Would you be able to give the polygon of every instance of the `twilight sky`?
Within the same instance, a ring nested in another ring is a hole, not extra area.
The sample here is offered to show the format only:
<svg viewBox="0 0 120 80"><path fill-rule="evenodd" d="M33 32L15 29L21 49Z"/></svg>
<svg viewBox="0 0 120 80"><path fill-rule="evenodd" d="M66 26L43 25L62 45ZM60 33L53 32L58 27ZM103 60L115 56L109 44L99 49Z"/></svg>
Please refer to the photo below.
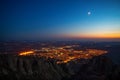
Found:
<svg viewBox="0 0 120 80"><path fill-rule="evenodd" d="M13 0L3 0L1 5L0 5L2 9L0 25L0 37L5 40L8 39L43 39L54 38L120 38L120 0Z"/></svg>

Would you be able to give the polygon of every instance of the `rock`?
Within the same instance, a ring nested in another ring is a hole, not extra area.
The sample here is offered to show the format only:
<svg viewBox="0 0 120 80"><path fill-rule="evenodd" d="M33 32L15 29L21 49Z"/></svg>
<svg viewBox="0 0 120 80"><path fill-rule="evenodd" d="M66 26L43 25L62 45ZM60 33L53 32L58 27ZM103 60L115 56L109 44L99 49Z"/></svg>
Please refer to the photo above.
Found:
<svg viewBox="0 0 120 80"><path fill-rule="evenodd" d="M21 80L22 79L31 80L35 79L48 80L60 80L64 77L67 76L67 73L63 71L64 70L60 67L61 66L57 64L53 61L49 60L47 60L43 58L28 56L24 57L16 56L11 56L5 55L4 57L6 58L2 58L0 57L1 62L0 63L0 69L1 67L0 74L1 76L0 77L4 77L5 76L12 79L15 78L19 80L19 79ZM6 63L8 64L5 64Z"/></svg>
<svg viewBox="0 0 120 80"><path fill-rule="evenodd" d="M120 66L118 65L113 64L113 62L108 58L104 56L101 56L95 57L91 59L81 59L70 61L69 63L63 64L58 64L57 65L56 60L50 59L41 58L33 56L25 56L7 55L0 55L0 80L35 80L116 80L120 79Z"/></svg>

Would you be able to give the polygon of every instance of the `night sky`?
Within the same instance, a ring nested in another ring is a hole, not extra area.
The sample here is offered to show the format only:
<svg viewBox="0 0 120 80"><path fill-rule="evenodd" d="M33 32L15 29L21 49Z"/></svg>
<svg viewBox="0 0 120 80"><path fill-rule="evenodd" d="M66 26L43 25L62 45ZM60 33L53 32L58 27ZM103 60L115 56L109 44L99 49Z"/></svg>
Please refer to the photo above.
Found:
<svg viewBox="0 0 120 80"><path fill-rule="evenodd" d="M67 38L120 38L120 0L13 0L3 0L0 5L2 10L1 11L0 15L1 13L0 33L0 38L4 40L16 39L19 40L30 39L28 40L34 39L38 40L43 39L48 39L53 38L55 39L60 38L58 39Z"/></svg>

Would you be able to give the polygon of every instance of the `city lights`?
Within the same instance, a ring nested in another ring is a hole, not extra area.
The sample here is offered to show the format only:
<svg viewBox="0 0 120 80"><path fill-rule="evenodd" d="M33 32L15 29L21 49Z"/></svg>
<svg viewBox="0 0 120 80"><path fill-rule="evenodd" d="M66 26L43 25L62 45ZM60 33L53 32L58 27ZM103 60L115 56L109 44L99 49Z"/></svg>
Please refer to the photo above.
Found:
<svg viewBox="0 0 120 80"><path fill-rule="evenodd" d="M19 54L21 56L31 56L36 55L38 57L45 57L47 60L49 58L57 60L57 64L65 63L69 63L67 62L77 59L82 59L80 58L88 59L92 58L92 57L101 55L107 53L107 51L103 50L92 49L80 50L74 50L73 47L74 47L72 44L71 46L67 47L69 46L55 47L46 47L39 49L41 50L37 50L37 49L32 51L30 50L31 51L26 51ZM68 48L70 49L65 49Z"/></svg>

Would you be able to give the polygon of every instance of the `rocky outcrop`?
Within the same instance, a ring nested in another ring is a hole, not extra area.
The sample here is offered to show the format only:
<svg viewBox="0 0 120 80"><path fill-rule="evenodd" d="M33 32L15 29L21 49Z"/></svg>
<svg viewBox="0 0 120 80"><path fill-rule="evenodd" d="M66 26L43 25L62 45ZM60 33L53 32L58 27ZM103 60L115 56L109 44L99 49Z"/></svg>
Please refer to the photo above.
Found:
<svg viewBox="0 0 120 80"><path fill-rule="evenodd" d="M95 57L89 60L85 60L86 63L78 66L81 66L77 69L79 69L78 72L71 76L72 77L68 79L71 80L120 80L120 66L117 65L112 63L112 61L105 56L97 56L99 57Z"/></svg>
<svg viewBox="0 0 120 80"><path fill-rule="evenodd" d="M30 56L24 57L17 56L7 55L1 55L0 58L0 78L4 80L6 80L6 78L10 80L10 79L12 80L14 79L19 80L23 79L30 80L36 79L35 80L41 79L39 80L60 80L64 77L67 76L67 73L64 72L60 66L56 64L56 62L51 60L47 60L43 58L34 57Z"/></svg>
<svg viewBox="0 0 120 80"><path fill-rule="evenodd" d="M101 56L95 57L91 59L79 59L68 62L70 63L62 64L56 64L56 60L50 59L41 58L34 56L26 56L4 55L0 55L0 80L35 80L119 80L120 78L120 67L117 65L113 64L111 60L104 56Z"/></svg>

